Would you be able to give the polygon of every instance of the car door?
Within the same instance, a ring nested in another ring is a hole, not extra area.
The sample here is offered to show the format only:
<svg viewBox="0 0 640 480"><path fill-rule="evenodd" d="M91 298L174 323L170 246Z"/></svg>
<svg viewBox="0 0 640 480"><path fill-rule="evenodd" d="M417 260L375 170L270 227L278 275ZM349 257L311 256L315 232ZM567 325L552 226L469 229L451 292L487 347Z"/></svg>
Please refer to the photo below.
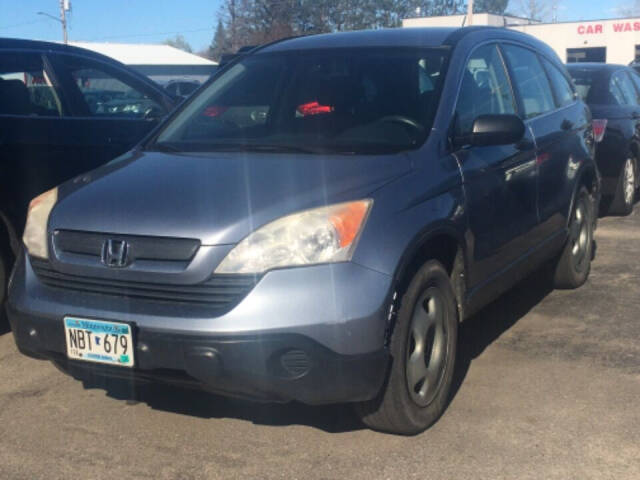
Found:
<svg viewBox="0 0 640 480"><path fill-rule="evenodd" d="M24 51L0 50L0 208L11 222L18 236L22 234L28 202L34 197L68 178L65 160L73 149L72 141L61 120L69 113L67 103L54 75L43 54L38 51Z"/></svg>
<svg viewBox="0 0 640 480"><path fill-rule="evenodd" d="M532 236L538 245L556 235L559 243L562 238L562 233L566 226L566 212L570 197L572 184L567 177L571 172L568 163L573 161L571 154L577 150L572 148L568 139L577 125L577 121L569 109L559 109L546 71L538 54L525 46L505 43L502 47L519 101L523 119L531 131L536 143L536 162L538 166L538 209L540 222Z"/></svg>
<svg viewBox="0 0 640 480"><path fill-rule="evenodd" d="M474 268L470 269L472 275L469 280L472 287L476 286L496 275L522 257L533 245L529 235L537 224L536 195L536 184L537 172L534 143L530 133L526 132L521 142L509 145L473 147L464 144L453 149L463 171L468 208L469 229L473 237L473 256ZM471 133L473 122L478 116L486 114L517 114L517 106L502 57L495 43L478 46L469 57L464 72L454 117L454 138L463 138Z"/></svg>
<svg viewBox="0 0 640 480"><path fill-rule="evenodd" d="M531 123L538 148L539 178L538 199L541 235L546 238L561 234L565 229L573 192L573 178L581 161L590 155L590 116L584 104L579 102L566 72L561 66L540 55L539 59L543 66L550 84L555 103L556 109L546 114L534 118ZM542 87L546 85L541 77Z"/></svg>
<svg viewBox="0 0 640 480"><path fill-rule="evenodd" d="M172 102L168 97L135 75L113 64L75 54L58 53L51 55L51 62L68 99L72 115L70 122L74 124L75 138L78 144L74 160L81 171L92 169L109 161L130 149L150 132L168 112Z"/></svg>

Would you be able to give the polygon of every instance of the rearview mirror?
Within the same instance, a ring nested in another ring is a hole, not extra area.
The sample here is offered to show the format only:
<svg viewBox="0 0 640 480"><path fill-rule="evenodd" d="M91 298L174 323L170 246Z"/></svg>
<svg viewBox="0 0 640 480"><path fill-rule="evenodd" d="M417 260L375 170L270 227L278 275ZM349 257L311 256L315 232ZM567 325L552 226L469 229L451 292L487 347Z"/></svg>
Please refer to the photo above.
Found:
<svg viewBox="0 0 640 480"><path fill-rule="evenodd" d="M525 126L523 121L516 115L504 114L478 116L474 121L471 134L465 139L467 144L474 146L482 146L505 145L514 144L519 142L523 139L525 131Z"/></svg>

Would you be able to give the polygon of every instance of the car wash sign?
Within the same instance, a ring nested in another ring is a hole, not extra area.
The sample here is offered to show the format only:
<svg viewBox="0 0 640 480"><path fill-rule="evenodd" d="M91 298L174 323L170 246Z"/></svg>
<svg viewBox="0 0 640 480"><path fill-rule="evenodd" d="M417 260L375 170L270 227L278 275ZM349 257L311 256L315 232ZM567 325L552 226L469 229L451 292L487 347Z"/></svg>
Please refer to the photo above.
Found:
<svg viewBox="0 0 640 480"><path fill-rule="evenodd" d="M608 33L640 32L640 21L634 21L622 20L620 21L616 21L604 23L599 23L579 24L577 27L577 33L580 35L594 35Z"/></svg>

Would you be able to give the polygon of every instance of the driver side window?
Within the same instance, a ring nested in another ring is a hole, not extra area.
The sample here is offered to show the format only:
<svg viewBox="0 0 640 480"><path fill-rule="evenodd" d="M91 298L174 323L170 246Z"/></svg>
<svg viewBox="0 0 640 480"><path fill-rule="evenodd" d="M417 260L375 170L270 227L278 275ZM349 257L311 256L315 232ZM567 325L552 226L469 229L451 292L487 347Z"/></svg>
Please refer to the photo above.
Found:
<svg viewBox="0 0 640 480"><path fill-rule="evenodd" d="M502 59L495 44L480 47L474 51L469 60L463 74L462 84L456 109L456 117L455 132L456 136L465 136L471 134L474 120L480 115L491 114L515 114L515 103Z"/></svg>
<svg viewBox="0 0 640 480"><path fill-rule="evenodd" d="M157 118L167 114L166 109L138 87L123 75L118 74L110 68L106 68L97 63L78 58L64 58L65 68L73 83L78 89L82 98L86 104L87 113L92 117L115 118Z"/></svg>

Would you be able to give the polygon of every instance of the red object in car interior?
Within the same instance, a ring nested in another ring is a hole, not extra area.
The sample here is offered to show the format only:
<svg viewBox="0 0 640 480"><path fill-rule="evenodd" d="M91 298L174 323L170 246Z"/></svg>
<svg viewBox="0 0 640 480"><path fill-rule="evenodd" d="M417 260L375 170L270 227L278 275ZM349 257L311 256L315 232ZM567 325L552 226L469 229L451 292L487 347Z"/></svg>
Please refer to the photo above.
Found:
<svg viewBox="0 0 640 480"><path fill-rule="evenodd" d="M607 119L594 119L592 122L593 127L594 139L596 143L600 143L603 139L606 131L607 123Z"/></svg>
<svg viewBox="0 0 640 480"><path fill-rule="evenodd" d="M334 108L331 106L327 106L321 105L316 101L312 101L314 102L309 102L298 106L297 108L298 112L305 116L312 115L325 114L333 112Z"/></svg>
<svg viewBox="0 0 640 480"><path fill-rule="evenodd" d="M209 106L204 110L203 115L204 116L213 117L217 117L221 115L228 110L228 107L220 106Z"/></svg>

